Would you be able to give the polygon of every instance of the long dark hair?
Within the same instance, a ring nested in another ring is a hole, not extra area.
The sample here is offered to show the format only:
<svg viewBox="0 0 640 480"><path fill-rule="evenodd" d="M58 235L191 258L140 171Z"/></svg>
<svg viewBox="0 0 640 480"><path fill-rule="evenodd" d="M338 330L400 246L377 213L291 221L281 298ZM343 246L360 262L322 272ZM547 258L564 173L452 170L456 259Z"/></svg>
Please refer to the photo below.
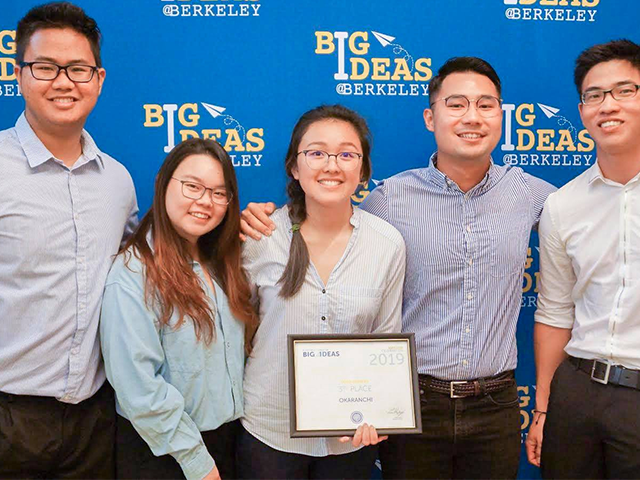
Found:
<svg viewBox="0 0 640 480"><path fill-rule="evenodd" d="M237 183L232 162L224 148L215 141L196 138L182 142L171 151L160 168L155 183L155 192L152 207L145 215L137 229L121 251L132 247L135 254L146 267L145 300L147 304L159 307L161 325L167 325L175 309L179 316L177 326L181 325L188 316L193 322L197 338L209 343L215 338L215 318L199 279L191 266L187 241L178 234L168 216L165 205L167 188L175 170L186 157L196 154L204 154L221 163L224 175L225 187L231 198L224 219L216 228L198 239L197 246L203 267L208 268L227 296L231 312L246 325L247 339L249 339L257 322L257 315L251 305L251 294L247 276L241 265L241 245L239 237L240 219ZM149 231L152 235L153 250L147 241Z"/></svg>
<svg viewBox="0 0 640 480"><path fill-rule="evenodd" d="M339 120L351 124L357 132L363 152L361 172L361 181L368 181L371 176L371 164L370 153L371 149L370 132L366 122L358 113L341 105L323 105L308 111L302 115L294 127L285 160L285 168L288 179L287 187L289 214L292 224L301 225L305 220L307 215L305 200L305 194L298 180L294 178L292 171L296 167L300 142L310 126L316 122L326 120ZM279 295L283 298L289 298L295 296L302 286L309 264L309 253L305 242L299 230L295 229L292 236L288 262L280 279L281 287Z"/></svg>

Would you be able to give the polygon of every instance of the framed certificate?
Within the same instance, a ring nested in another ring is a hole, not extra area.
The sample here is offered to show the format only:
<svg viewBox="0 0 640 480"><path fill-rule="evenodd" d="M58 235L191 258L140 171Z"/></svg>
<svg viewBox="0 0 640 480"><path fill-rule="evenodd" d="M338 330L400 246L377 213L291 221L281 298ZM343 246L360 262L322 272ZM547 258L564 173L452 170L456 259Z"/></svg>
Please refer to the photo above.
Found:
<svg viewBox="0 0 640 480"><path fill-rule="evenodd" d="M401 334L337 335L288 335L289 384L290 406L290 437L352 436L359 425L365 423L375 426L379 434L422 433L414 333Z"/></svg>

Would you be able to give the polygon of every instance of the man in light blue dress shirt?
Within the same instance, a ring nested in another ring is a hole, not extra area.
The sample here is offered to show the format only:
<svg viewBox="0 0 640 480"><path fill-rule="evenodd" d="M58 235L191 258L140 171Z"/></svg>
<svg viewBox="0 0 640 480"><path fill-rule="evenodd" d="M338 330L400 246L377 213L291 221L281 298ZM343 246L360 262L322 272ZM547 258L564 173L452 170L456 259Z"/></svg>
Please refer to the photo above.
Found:
<svg viewBox="0 0 640 480"><path fill-rule="evenodd" d="M494 165L490 154L500 140L502 126L501 85L496 72L486 61L473 57L459 57L447 61L430 83L430 106L424 113L426 128L434 133L438 149L431 157L428 167L403 172L380 183L360 206L390 223L403 235L407 250L406 276L404 285L402 331L415 332L421 401L423 434L391 437L379 447L384 478L516 478L520 454L520 416L514 371L517 362L516 329L522 293L522 279L531 229L537 226L545 199L555 187L516 168ZM255 237L255 227L264 234L270 231L259 223L268 222L259 205L251 205L243 212L245 233Z"/></svg>
<svg viewBox="0 0 640 480"><path fill-rule="evenodd" d="M0 132L0 161L3 171L0 177L0 412L0 478L35 477L104 478L113 477L113 435L115 420L113 393L106 384L97 334L102 293L113 255L117 252L123 238L131 232L137 220L137 205L132 180L125 168L100 150L83 127L98 98L106 75L100 60L100 32L95 22L78 7L64 2L35 7L20 21L17 30L16 74L25 102L25 110L14 127Z"/></svg>

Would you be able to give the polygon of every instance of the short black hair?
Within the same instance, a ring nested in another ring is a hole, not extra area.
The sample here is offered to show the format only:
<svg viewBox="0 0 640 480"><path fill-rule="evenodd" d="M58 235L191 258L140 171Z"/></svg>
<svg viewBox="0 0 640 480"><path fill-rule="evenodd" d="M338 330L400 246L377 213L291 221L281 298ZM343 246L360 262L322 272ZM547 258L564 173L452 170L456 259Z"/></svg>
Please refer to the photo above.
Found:
<svg viewBox="0 0 640 480"><path fill-rule="evenodd" d="M439 70L437 74L430 82L429 87L430 105L433 105L433 100L440 89L445 78L451 74L455 73L472 72L488 77L496 87L499 97L501 97L501 82L499 77L494 68L486 61L477 57L453 57L446 61Z"/></svg>
<svg viewBox="0 0 640 480"><path fill-rule="evenodd" d="M95 20L87 15L82 8L67 2L52 2L32 8L18 23L16 34L16 63L24 62L24 54L31 38L38 30L54 28L59 29L69 28L85 36L89 42L97 66L102 67L100 51L101 33Z"/></svg>
<svg viewBox="0 0 640 480"><path fill-rule="evenodd" d="M574 72L574 81L579 95L582 95L582 85L587 74L592 68L601 63L613 60L625 60L631 63L636 69L640 71L640 45L637 44L627 39L621 39L595 45L583 51L576 60Z"/></svg>

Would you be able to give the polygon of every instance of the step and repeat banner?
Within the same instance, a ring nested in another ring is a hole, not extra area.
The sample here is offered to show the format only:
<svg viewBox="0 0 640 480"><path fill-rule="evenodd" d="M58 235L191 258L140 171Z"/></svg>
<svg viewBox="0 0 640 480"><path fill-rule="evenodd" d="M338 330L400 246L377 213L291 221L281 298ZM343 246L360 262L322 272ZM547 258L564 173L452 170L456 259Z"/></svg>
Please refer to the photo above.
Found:
<svg viewBox="0 0 640 480"><path fill-rule="evenodd" d="M497 164L515 165L560 187L595 163L595 145L578 118L578 96L573 83L573 61L582 50L593 44L624 37L639 42L637 0L127 0L76 0L98 23L103 33L103 62L107 72L103 93L86 126L101 148L122 162L133 175L142 212L150 206L155 175L166 154L181 140L192 137L216 138L229 152L236 167L243 207L249 201L285 202L284 156L293 126L301 113L320 104L341 103L362 113L373 131L373 180L353 194L354 203L360 203L379 180L406 169L425 166L435 146L432 134L425 129L421 114L429 101L429 81L443 63L452 56L473 55L489 60L503 80L504 117L502 138L492 157ZM518 380L520 394L523 441L530 425L535 394L535 378L531 337L538 285L538 242L533 233L524 275L522 307L518 332L519 357ZM44 2L31 0L0 0L0 129L12 127L23 108L23 100L13 72L16 22L33 6ZM520 472L521 478L539 478L538 470L527 464L523 454Z"/></svg>

